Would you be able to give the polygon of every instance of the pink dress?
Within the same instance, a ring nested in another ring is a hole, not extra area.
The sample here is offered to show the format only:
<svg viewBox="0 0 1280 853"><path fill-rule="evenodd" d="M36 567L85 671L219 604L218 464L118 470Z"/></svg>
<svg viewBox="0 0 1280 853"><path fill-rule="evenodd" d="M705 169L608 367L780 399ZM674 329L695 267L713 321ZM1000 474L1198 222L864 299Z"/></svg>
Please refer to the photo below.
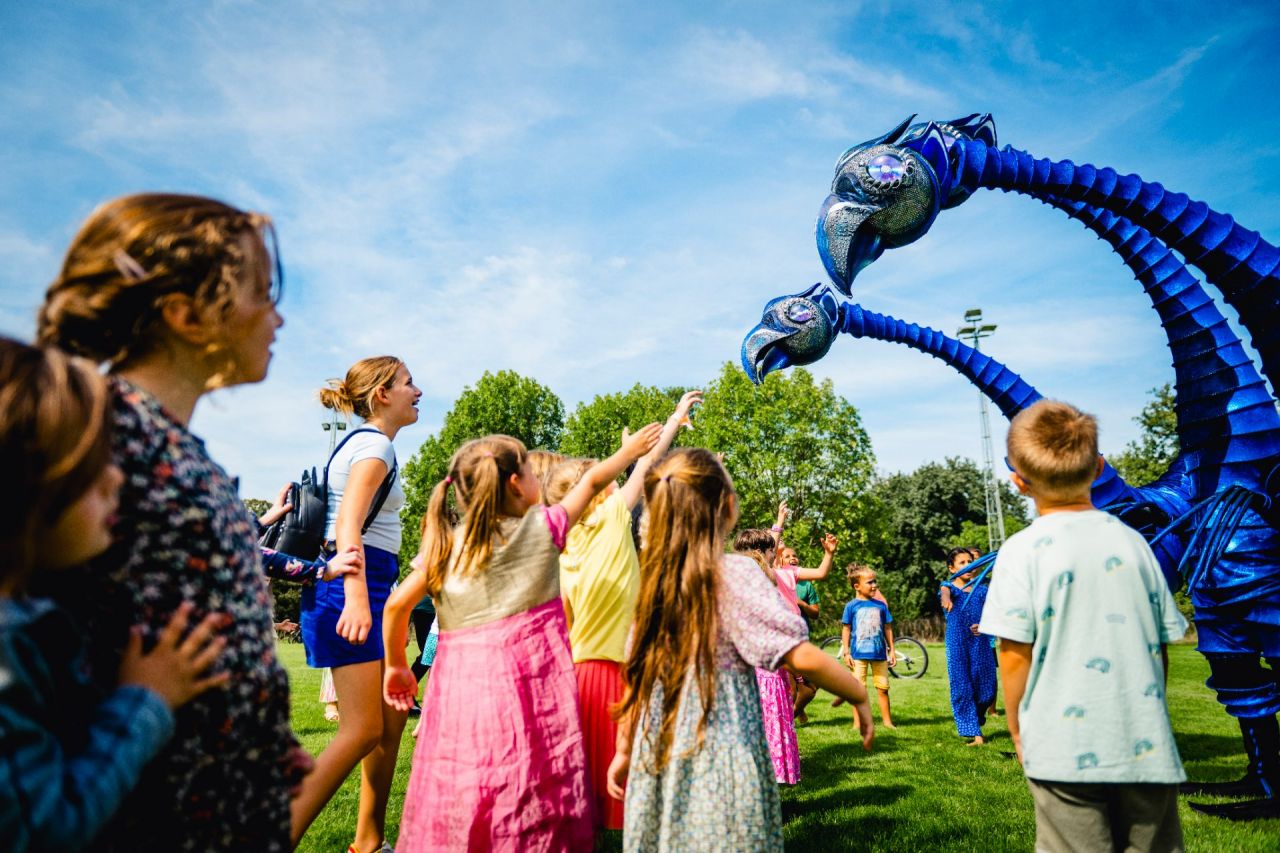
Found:
<svg viewBox="0 0 1280 853"><path fill-rule="evenodd" d="M521 520L511 519L504 529L505 545L496 545L488 567L460 576L452 569L436 602L440 628L437 654L422 709L422 725L414 755L397 849L403 853L423 851L587 851L593 847L592 815L576 680L559 589L558 555L564 541L565 519L562 508L533 507ZM455 558L460 546L460 530L455 536Z"/></svg>
<svg viewBox="0 0 1280 853"><path fill-rule="evenodd" d="M775 670L756 668L762 711L762 719L777 783L795 785L801 780L800 760L797 735L795 730L791 680L786 669L780 666ZM799 615L796 591L797 577L794 568L780 567L775 570L778 588L789 609Z"/></svg>

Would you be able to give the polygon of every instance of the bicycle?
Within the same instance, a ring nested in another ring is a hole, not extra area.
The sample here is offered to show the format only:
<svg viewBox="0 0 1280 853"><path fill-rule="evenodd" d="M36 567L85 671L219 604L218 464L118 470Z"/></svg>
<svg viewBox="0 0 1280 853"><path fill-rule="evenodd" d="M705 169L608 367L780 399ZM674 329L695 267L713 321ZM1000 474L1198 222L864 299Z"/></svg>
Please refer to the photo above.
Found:
<svg viewBox="0 0 1280 853"><path fill-rule="evenodd" d="M927 651L923 644L911 637L904 636L895 638L896 663L888 669L893 677L907 679L917 679L923 676L927 669L929 660ZM840 635L834 635L822 641L821 649L839 660L841 639Z"/></svg>

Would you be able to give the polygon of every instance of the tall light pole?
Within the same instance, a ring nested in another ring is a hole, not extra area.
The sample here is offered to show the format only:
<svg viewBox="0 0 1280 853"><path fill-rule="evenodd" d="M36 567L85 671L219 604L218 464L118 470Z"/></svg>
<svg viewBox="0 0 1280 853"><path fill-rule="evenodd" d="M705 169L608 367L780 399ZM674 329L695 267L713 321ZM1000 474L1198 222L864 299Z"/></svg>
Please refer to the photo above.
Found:
<svg viewBox="0 0 1280 853"><path fill-rule="evenodd" d="M1002 545L1005 539L1005 530L1001 500L995 468L986 395L979 391L979 409L982 438L983 466L982 472L988 535L988 551L994 551ZM965 325L957 329L957 338L968 343L976 350L980 349L979 340L992 336L997 328L996 324L982 324L983 316L980 307L966 310L964 317Z"/></svg>
<svg viewBox="0 0 1280 853"><path fill-rule="evenodd" d="M339 413L335 410L333 410L329 420L322 422L321 426L324 431L328 433L329 442L328 451L328 456L332 457L337 441L337 436L339 431L345 431L348 425L345 419L340 419Z"/></svg>

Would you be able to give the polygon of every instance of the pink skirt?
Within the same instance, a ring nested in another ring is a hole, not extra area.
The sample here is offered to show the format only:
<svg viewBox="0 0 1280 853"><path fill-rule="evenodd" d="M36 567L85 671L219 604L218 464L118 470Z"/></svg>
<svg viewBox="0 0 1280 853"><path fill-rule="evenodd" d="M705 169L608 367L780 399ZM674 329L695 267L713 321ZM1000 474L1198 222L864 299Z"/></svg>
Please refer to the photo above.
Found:
<svg viewBox="0 0 1280 853"><path fill-rule="evenodd" d="M790 685L787 671L781 668L772 672L757 667L756 672L762 711L762 720L776 779L779 784L795 785L801 780L800 762Z"/></svg>
<svg viewBox="0 0 1280 853"><path fill-rule="evenodd" d="M545 852L591 850L593 842L591 807L576 681L562 603L557 599L490 624L440 633L437 654L422 711L422 724L415 750L397 847L400 852L477 850Z"/></svg>

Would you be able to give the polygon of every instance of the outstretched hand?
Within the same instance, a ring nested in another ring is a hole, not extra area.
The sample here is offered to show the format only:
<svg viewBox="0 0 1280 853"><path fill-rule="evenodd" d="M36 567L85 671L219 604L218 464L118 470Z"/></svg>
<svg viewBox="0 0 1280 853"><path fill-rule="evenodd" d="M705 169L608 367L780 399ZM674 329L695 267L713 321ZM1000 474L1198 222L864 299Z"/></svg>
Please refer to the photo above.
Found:
<svg viewBox="0 0 1280 853"><path fill-rule="evenodd" d="M646 455L658 443L662 430L662 425L655 422L645 426L629 437L623 442L620 452L631 461L637 460Z"/></svg>
<svg viewBox="0 0 1280 853"><path fill-rule="evenodd" d="M822 547L825 553L829 555L834 555L838 546L838 539L834 534L826 533L822 540Z"/></svg>

